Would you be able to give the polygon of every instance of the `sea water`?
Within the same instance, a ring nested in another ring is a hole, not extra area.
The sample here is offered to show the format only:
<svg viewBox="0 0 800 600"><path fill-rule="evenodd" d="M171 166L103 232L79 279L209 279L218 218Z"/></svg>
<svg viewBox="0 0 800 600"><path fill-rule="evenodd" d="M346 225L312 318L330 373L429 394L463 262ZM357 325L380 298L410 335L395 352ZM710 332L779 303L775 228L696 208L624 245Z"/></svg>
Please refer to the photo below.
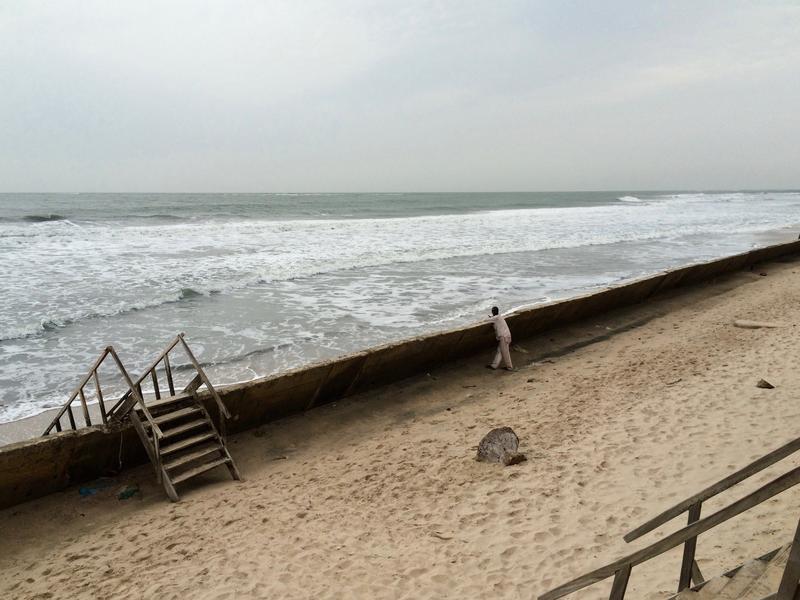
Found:
<svg viewBox="0 0 800 600"><path fill-rule="evenodd" d="M62 404L104 346L112 344L135 376L173 335L182 330L214 382L221 384L246 380L383 343L477 321L495 304L505 310L561 298L671 267L731 254L776 241L796 238L800 216L800 192L683 192L394 194L2 194L0 202L0 423L22 418Z"/></svg>

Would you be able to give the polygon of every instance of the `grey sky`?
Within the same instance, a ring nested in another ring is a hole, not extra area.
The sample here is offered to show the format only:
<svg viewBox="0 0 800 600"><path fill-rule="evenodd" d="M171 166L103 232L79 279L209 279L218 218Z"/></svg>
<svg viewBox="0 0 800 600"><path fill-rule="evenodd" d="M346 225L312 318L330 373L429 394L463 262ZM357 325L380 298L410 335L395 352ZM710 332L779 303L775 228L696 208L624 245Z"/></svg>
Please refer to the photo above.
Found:
<svg viewBox="0 0 800 600"><path fill-rule="evenodd" d="M259 2L252 1L0 0L0 191L437 191L800 187L800 2L672 1L586 2L423 1L369 2L317 1Z"/></svg>

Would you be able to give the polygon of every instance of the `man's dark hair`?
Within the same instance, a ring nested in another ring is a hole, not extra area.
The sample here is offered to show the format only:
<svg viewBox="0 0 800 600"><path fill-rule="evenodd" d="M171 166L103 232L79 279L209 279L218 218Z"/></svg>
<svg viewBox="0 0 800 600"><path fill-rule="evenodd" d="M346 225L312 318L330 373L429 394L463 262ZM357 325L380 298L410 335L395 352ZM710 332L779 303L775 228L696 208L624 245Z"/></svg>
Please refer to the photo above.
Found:
<svg viewBox="0 0 800 600"><path fill-rule="evenodd" d="M493 316L495 316L499 314L499 310L497 306L493 306L491 310Z"/></svg>

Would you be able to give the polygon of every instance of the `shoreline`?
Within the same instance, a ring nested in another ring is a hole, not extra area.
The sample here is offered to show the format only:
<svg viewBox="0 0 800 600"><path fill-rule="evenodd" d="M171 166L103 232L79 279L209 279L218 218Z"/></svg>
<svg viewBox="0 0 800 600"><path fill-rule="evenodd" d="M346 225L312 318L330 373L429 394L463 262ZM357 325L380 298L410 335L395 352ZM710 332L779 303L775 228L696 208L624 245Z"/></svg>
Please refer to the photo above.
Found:
<svg viewBox="0 0 800 600"><path fill-rule="evenodd" d="M326 359L304 363L288 369L254 377L247 380L230 382L216 386L219 390L242 386L260 379L284 375L298 371L307 370L355 354L373 352L385 346L401 344L423 337L440 335L458 329L479 326L482 321L473 321L457 324L453 328L425 331L403 337L370 347L355 349ZM515 305L502 314L509 316L522 312L608 290L663 273L695 265L736 256L728 254L708 259L699 259L686 263L675 265L669 268L631 276L616 281L609 285L590 286L562 296L557 296L546 301L532 302ZM0 422L0 448L6 445L39 437L59 409L60 405L31 415L5 422ZM753 244L746 252L781 243L789 243L795 239L786 239L788 235L797 231L800 225L790 225L783 228L755 233L754 238L760 241ZM83 373L76 373L75 380L77 382ZM97 406L91 402L89 406Z"/></svg>
<svg viewBox="0 0 800 600"><path fill-rule="evenodd" d="M0 595L30 599L51 589L73 598L236 597L421 599L496 596L526 599L654 541L649 536L628 546L620 536L665 508L797 435L793 427L799 412L793 394L800 381L794 362L800 318L800 256L760 264L757 271L742 270L530 337L514 355L518 372L488 372L480 355L460 359L412 377L231 437L231 449L246 480L232 483L226 473L211 473L182 492L183 502L170 504L146 464L113 478L109 492L81 498L76 486L0 512L0 526L9 541L0 547ZM795 488L699 538L696 558L703 573L709 578L789 541L795 528L800 488ZM674 593L681 557L679 548L636 568L628 586L632 597L661 600ZM529 461L507 468L474 461L475 446L488 429L506 424L516 430ZM753 490L788 467L780 464L708 504L710 513ZM734 328L734 319L768 320L785 324L775 329ZM601 583L572 596L578 600L605 599L609 587ZM117 501L115 490L135 482L141 490L134 499ZM763 376L777 387L765 391L754 384ZM150 575L144 588L131 585L144 571ZM681 518L665 528L664 535L684 525Z"/></svg>

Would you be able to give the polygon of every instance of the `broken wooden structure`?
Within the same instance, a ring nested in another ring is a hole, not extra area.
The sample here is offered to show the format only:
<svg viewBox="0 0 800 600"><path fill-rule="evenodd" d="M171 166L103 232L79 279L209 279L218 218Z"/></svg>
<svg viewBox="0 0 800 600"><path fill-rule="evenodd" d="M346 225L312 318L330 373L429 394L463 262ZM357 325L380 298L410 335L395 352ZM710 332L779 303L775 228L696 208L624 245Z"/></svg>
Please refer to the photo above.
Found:
<svg viewBox="0 0 800 600"><path fill-rule="evenodd" d="M225 442L225 422L231 415L188 345L182 333L177 335L134 382L113 347L106 347L81 382L44 432L48 436L54 429L60 433L64 428L61 422L66 414L71 429L78 429L72 405L79 398L85 426L89 427L93 425L85 388L93 380L101 423L108 427L119 426L129 419L137 432L156 471L156 476L171 500L180 500L175 486L219 466L225 466L235 480L242 479ZM107 410L98 373L100 367L110 355L128 388L111 408ZM195 375L183 389L177 389L169 354L179 347L184 351L189 361L187 367L194 370ZM218 428L197 393L204 385L216 405ZM143 393L143 385L152 384L152 395ZM160 372L166 378L166 387L162 390L159 380Z"/></svg>
<svg viewBox="0 0 800 600"><path fill-rule="evenodd" d="M679 573L676 598L683 600L696 596L700 600L710 600L717 598L728 600L795 600L800 597L800 522L790 544L713 579L705 580L698 567L695 557L696 542L699 535L800 483L800 467L794 468L740 499L704 518L700 519L701 507L704 502L772 465L800 450L800 437L751 462L746 466L663 512L625 535L623 540L630 542L655 529L683 513L688 512L687 526L640 550L577 578L539 596L539 600L555 600L598 582L614 577L609 600L623 600L632 568L683 544L683 556Z"/></svg>

